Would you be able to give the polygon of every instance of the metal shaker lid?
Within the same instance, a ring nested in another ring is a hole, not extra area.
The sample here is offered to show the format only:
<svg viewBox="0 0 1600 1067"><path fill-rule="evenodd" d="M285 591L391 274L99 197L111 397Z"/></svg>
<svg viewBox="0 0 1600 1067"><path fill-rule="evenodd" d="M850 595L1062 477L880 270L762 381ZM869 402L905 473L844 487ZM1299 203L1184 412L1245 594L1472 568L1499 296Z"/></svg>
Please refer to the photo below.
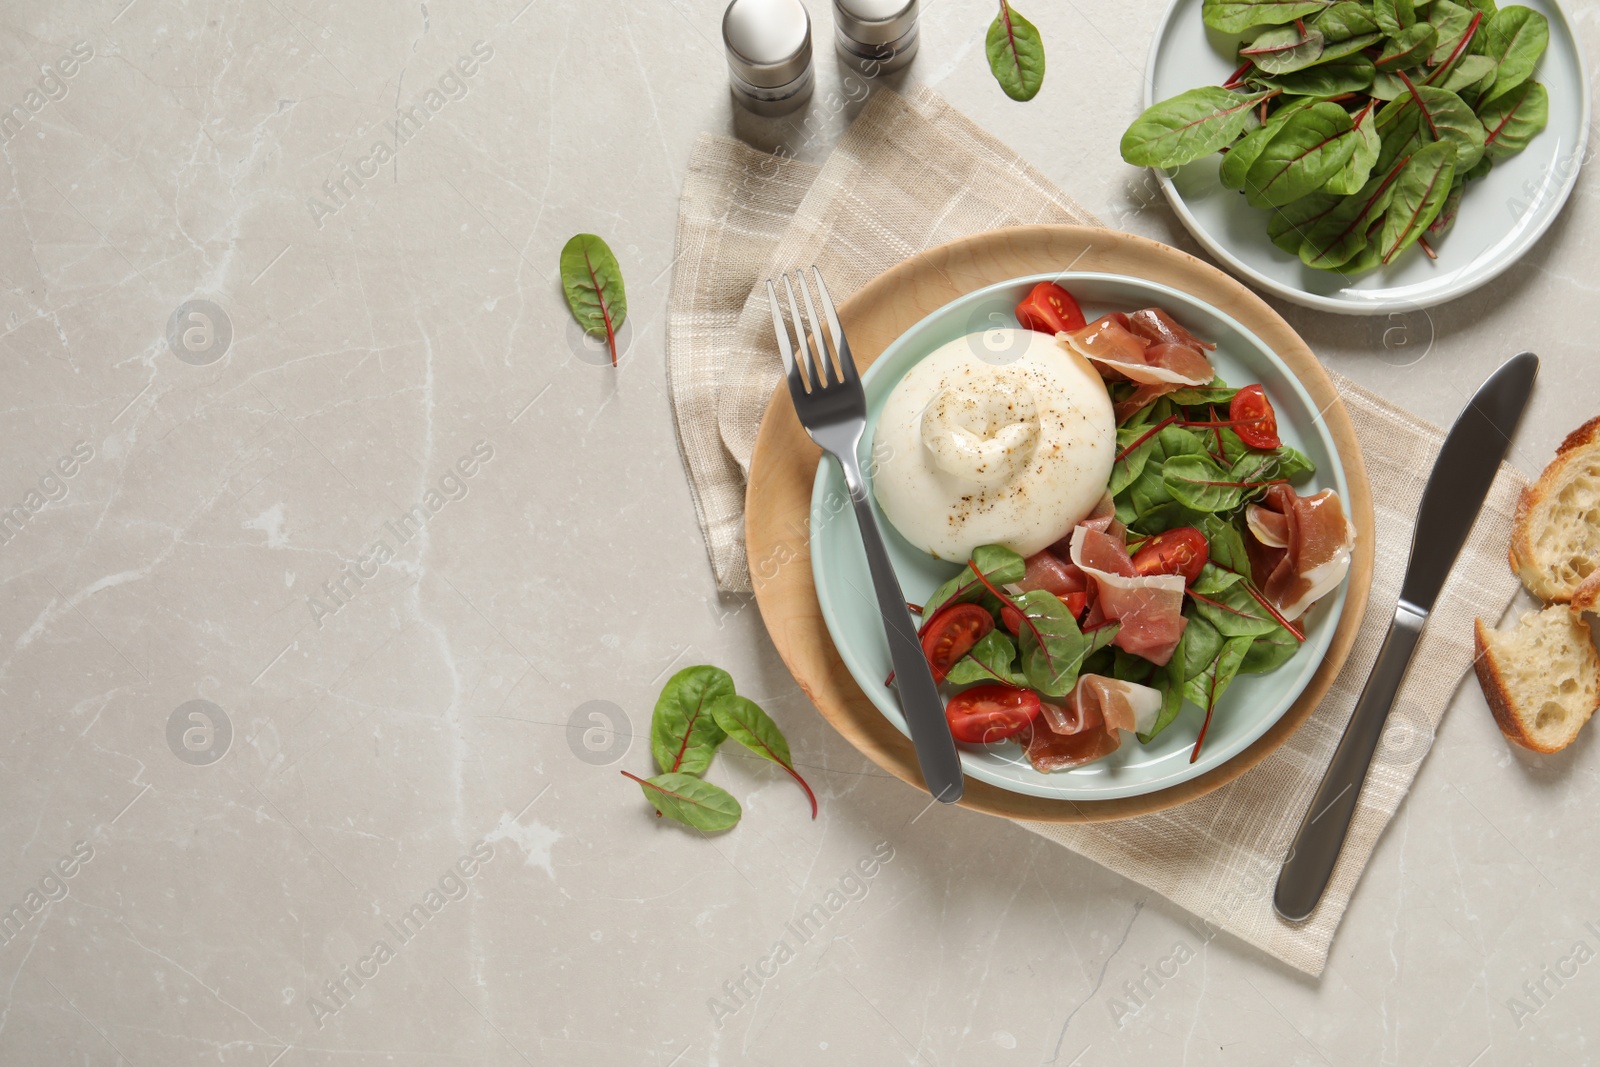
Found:
<svg viewBox="0 0 1600 1067"><path fill-rule="evenodd" d="M808 12L799 0L732 0L724 14L722 30L729 65L738 76L753 86L775 88L787 85L805 74L812 62L811 26Z"/></svg>
<svg viewBox="0 0 1600 1067"><path fill-rule="evenodd" d="M919 0L834 0L836 23L839 30L852 39L867 44L889 44L899 40L915 26L919 12Z"/></svg>

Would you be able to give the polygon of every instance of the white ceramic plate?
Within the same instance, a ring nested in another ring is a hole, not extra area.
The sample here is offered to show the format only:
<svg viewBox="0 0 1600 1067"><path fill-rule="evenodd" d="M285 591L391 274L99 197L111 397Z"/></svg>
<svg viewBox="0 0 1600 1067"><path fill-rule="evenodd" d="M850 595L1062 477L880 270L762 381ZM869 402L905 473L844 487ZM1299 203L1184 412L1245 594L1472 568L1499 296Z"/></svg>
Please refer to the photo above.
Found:
<svg viewBox="0 0 1600 1067"><path fill-rule="evenodd" d="M1276 354L1237 321L1195 297L1149 281L1119 275L1069 272L1031 276L993 285L958 298L923 319L890 345L862 378L867 398L867 430L862 443L862 463L866 467L877 420L888 395L911 366L945 343L994 325L1016 326L1013 308L1038 281L1056 281L1077 296L1090 320L1109 311L1161 306L1197 335L1219 345L1211 357L1219 375L1232 384L1262 383L1276 408L1282 439L1312 457L1319 473L1302 492L1332 487L1347 501L1349 488L1334 443L1309 394ZM1100 762L1046 775L1033 769L1014 742L985 746L958 745L965 774L1001 788L1038 796L1075 800L1113 799L1151 793L1197 777L1239 754L1277 721L1305 688L1327 651L1345 601L1347 582L1325 598L1303 619L1307 640L1295 657L1271 673L1239 677L1219 701L1199 760L1188 761L1204 713L1187 703L1175 721L1148 746L1125 734L1120 750ZM859 687L898 730L908 733L895 692L883 684L891 668L888 647L849 498L837 465L825 459L819 466L812 499L810 541L815 589L832 640ZM872 502L904 594L919 604L959 568L924 554L898 535Z"/></svg>
<svg viewBox="0 0 1600 1067"><path fill-rule="evenodd" d="M1171 172L1155 172L1168 198L1191 234L1228 269L1259 288L1305 306L1346 314L1378 314L1429 307L1461 296L1496 277L1530 248L1552 223L1573 188L1587 148L1590 113L1589 83L1584 61L1563 8L1554 0L1517 0L1549 18L1551 38L1534 76L1546 86L1550 101L1549 126L1520 154L1497 164L1488 175L1467 185L1455 226L1435 245L1440 259L1431 262L1419 249L1409 250L1388 267L1353 276L1309 268L1271 243L1266 231L1268 212L1248 206L1243 196L1219 184L1220 157L1214 154ZM1209 30L1201 20L1201 0L1173 0L1156 32L1147 70L1145 107L1198 86L1222 84L1233 71L1238 37Z"/></svg>

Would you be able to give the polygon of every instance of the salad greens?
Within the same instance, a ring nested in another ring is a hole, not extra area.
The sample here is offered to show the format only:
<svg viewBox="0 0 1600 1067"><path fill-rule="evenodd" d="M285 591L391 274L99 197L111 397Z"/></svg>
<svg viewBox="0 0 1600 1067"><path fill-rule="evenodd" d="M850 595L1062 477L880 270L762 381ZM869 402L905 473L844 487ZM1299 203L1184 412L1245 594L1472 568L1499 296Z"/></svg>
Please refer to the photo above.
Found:
<svg viewBox="0 0 1600 1067"><path fill-rule="evenodd" d="M1019 554L996 544L976 547L967 568L942 585L921 611L926 621L951 604L977 603L1003 623L985 633L949 670L946 679L956 685L996 683L1032 690L1043 702L1060 701L1073 691L1081 674L1097 674L1154 688L1163 696L1160 712L1141 742L1148 743L1171 725L1186 700L1203 709L1208 724L1217 702L1240 674L1271 672L1295 654L1304 634L1280 617L1254 585L1245 544L1245 506L1275 484L1301 482L1316 471L1311 459L1290 446L1253 447L1240 436L1236 422L1217 413L1240 393L1217 378L1206 385L1170 393L1134 413L1118 428L1118 451L1109 486L1117 520L1125 527L1131 553L1167 531L1190 526L1205 536L1207 558L1186 588L1182 614L1187 621L1176 651L1164 666L1111 645L1119 629L1116 622L1081 621L1063 598L1045 590L1007 591L1024 578L1027 564ZM1113 401L1126 398L1132 383L1109 383Z"/></svg>
<svg viewBox="0 0 1600 1067"><path fill-rule="evenodd" d="M564 293L572 314L586 333L597 338L605 338L610 351L612 366L617 366L618 358L616 332L621 329L627 315L627 301L620 265L608 244L597 235L581 233L570 238L560 253L560 274Z"/></svg>
<svg viewBox="0 0 1600 1067"><path fill-rule="evenodd" d="M993 76L1007 96L1018 101L1032 100L1041 89L1046 67L1042 38L1037 28L1004 0L999 0L999 11L989 27L986 37L986 53Z"/></svg>
<svg viewBox="0 0 1600 1067"><path fill-rule="evenodd" d="M1428 238L1442 238L1455 217L1466 185L1524 148L1548 123L1548 92L1531 77L1550 38L1547 17L1523 5L1498 7L1489 0L1203 0L1202 19L1213 31L1245 36L1236 53L1241 65L1222 86L1195 88L1151 106L1129 126L1121 141L1122 157L1132 165L1174 168L1221 150L1220 182L1269 214L1266 228L1275 245L1312 267L1354 274L1388 264L1414 244L1436 259Z"/></svg>
<svg viewBox="0 0 1600 1067"><path fill-rule="evenodd" d="M728 830L742 817L739 802L723 789L702 779L717 748L729 737L762 758L780 765L805 790L815 819L818 805L813 791L794 768L788 744L777 724L753 701L737 695L731 675L715 666L701 665L678 670L663 687L652 716L651 749L661 774L646 779L625 770L620 773L637 783L658 814L703 831Z"/></svg>

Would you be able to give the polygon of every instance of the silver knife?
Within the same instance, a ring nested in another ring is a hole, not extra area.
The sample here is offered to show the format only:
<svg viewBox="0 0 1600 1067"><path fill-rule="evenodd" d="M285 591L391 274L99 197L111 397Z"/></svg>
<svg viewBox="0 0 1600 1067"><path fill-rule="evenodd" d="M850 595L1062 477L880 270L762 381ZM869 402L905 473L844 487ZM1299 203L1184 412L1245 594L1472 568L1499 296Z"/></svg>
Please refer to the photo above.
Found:
<svg viewBox="0 0 1600 1067"><path fill-rule="evenodd" d="M1506 362L1481 386L1448 432L1422 496L1408 565L1393 620L1349 722L1283 864L1274 897L1275 911L1290 921L1304 921L1316 908L1340 854L1367 772L1388 715L1428 616L1483 504L1529 398L1538 368L1538 357L1525 351Z"/></svg>

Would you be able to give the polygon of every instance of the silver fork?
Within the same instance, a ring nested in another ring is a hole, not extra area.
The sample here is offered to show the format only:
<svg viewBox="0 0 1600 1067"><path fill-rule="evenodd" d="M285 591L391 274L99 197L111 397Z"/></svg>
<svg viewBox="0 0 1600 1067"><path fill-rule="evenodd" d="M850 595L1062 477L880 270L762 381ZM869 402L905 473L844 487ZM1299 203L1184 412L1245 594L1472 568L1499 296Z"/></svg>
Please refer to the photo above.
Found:
<svg viewBox="0 0 1600 1067"><path fill-rule="evenodd" d="M937 689L871 507L857 452L865 429L865 394L831 298L815 265L813 272L838 365L830 356L803 272L795 271L807 312L804 326L788 275L782 277L804 364L796 359L774 283L767 283L776 336L785 366L790 392L799 420L812 439L840 464L851 498L888 640L901 705L927 788L936 799L949 804L961 798L963 787L962 770Z"/></svg>

